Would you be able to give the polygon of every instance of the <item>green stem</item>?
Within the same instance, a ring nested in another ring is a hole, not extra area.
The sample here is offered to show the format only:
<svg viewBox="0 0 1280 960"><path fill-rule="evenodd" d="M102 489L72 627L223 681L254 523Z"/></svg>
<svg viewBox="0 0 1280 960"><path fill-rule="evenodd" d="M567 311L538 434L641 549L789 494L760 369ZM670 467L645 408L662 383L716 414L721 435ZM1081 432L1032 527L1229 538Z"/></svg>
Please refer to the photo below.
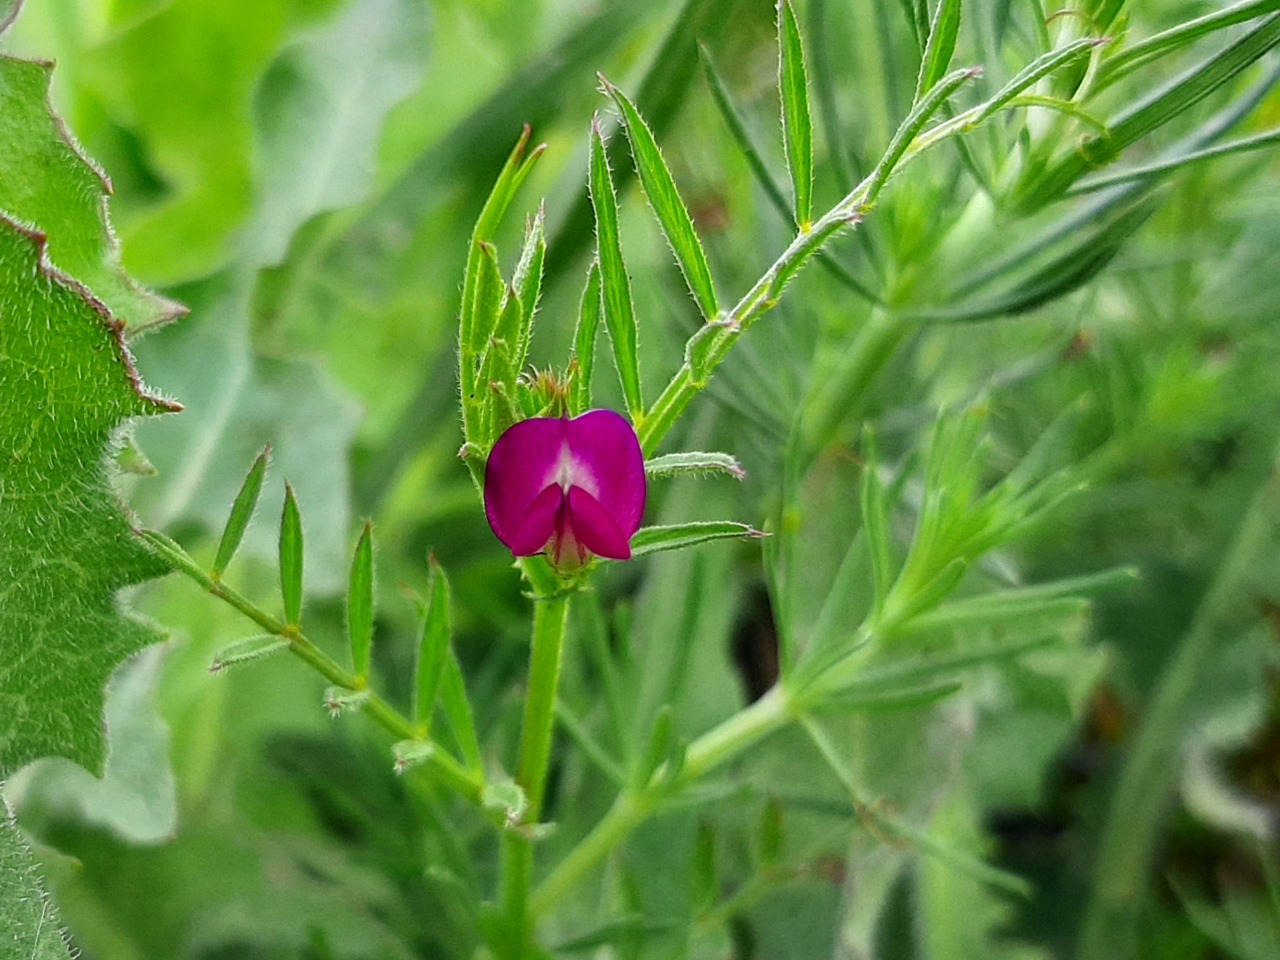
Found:
<svg viewBox="0 0 1280 960"><path fill-rule="evenodd" d="M577 886L585 876L658 808L661 800L735 757L792 720L796 712L793 697L779 684L754 703L726 720L693 742L688 749L683 766L673 779L665 765L659 768L640 790L620 793L609 811L533 893L529 906L530 915L536 920Z"/></svg>
<svg viewBox="0 0 1280 960"><path fill-rule="evenodd" d="M365 683L347 671L299 630L262 610L219 578L205 572L181 546L166 536L155 531L140 531L140 535L169 562L172 568L188 577L211 595L225 602L269 633L289 642L289 651L308 664L333 685L352 691L366 690ZM484 784L482 779L437 745L428 762L440 779L473 804L481 807ZM418 733L413 723L376 693L370 692L361 709L372 720L399 739L418 739Z"/></svg>
<svg viewBox="0 0 1280 960"><path fill-rule="evenodd" d="M569 594L563 593L538 599L535 604L530 660L517 779L525 797L526 806L521 820L526 824L536 823L541 815L555 722L555 708L569 606ZM502 836L502 895L513 953L509 955L516 960L526 955L532 942L533 921L529 906L532 883L533 855L532 838L515 825Z"/></svg>

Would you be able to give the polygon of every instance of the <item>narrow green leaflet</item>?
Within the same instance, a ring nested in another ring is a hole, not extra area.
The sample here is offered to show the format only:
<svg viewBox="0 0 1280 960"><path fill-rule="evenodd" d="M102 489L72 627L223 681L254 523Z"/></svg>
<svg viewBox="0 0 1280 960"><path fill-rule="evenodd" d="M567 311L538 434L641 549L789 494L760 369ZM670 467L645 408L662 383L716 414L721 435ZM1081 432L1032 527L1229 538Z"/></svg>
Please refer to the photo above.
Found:
<svg viewBox="0 0 1280 960"><path fill-rule="evenodd" d="M432 719L447 661L451 653L450 640L450 607L449 586L443 570L432 556L430 564L430 584L419 645L414 690L414 719L422 739L428 739Z"/></svg>
<svg viewBox="0 0 1280 960"><path fill-rule="evenodd" d="M961 0L938 0L921 64L916 93L917 100L930 90L946 73L954 54L961 17Z"/></svg>
<svg viewBox="0 0 1280 960"><path fill-rule="evenodd" d="M0 57L0 171L0 211L48 236L48 257L56 267L85 285L118 318L133 328L165 321L183 315L185 309L138 286L124 274L119 262L119 251L107 219L105 201L112 191L110 180L83 154L48 106L48 92L54 65Z"/></svg>
<svg viewBox="0 0 1280 960"><path fill-rule="evenodd" d="M795 15L789 0L778 0L778 26L780 51L779 82L782 104L782 118L787 160L792 182L795 220L802 232L808 230L812 220L813 159L812 124L808 100L808 85L800 34Z"/></svg>
<svg viewBox="0 0 1280 960"><path fill-rule="evenodd" d="M571 412L576 415L590 408L594 367L595 345L602 305L600 273L597 262L593 262L590 268L580 307L578 322L575 331L573 358L574 370L573 388L571 395Z"/></svg>
<svg viewBox="0 0 1280 960"><path fill-rule="evenodd" d="M97 772L103 760L102 712L104 682L121 659L160 638L152 629L121 614L114 595L121 588L161 574L166 568L133 535L103 465L114 435L131 419L180 408L145 391L122 337L121 328L79 283L54 268L47 259L44 238L0 215L0 397L0 523L0 733L0 778L37 756L63 755Z"/></svg>
<svg viewBox="0 0 1280 960"><path fill-rule="evenodd" d="M491 323L496 324L501 301L502 283L497 284L499 300L495 307L490 302L494 282L486 277L496 266L496 253L492 245L493 237L515 195L545 148L541 145L528 152L531 130L527 125L502 170L476 222L470 243L463 285L460 319L459 379L463 419L463 431L467 441L473 441L478 435L483 407L479 394L479 367L488 334L480 329L491 314Z"/></svg>
<svg viewBox="0 0 1280 960"><path fill-rule="evenodd" d="M668 454L650 459L645 462L645 475L651 479L687 475L703 476L708 475L726 475L738 480L744 479L746 474L737 459L726 453L691 451Z"/></svg>
<svg viewBox="0 0 1280 960"><path fill-rule="evenodd" d="M298 625L301 617L303 590L303 564L304 542L300 513L293 489L287 482L279 539L279 562L280 584L286 622L292 626Z"/></svg>
<svg viewBox="0 0 1280 960"><path fill-rule="evenodd" d="M249 471L242 487L235 499L220 541L212 571L215 576L219 576L225 571L241 542L258 503L270 455L269 446L256 458Z"/></svg>
<svg viewBox="0 0 1280 960"><path fill-rule="evenodd" d="M729 521L707 521L641 528L633 537L631 543L633 559L662 551L678 549L713 540L726 539L758 539L768 535L743 523Z"/></svg>
<svg viewBox="0 0 1280 960"><path fill-rule="evenodd" d="M273 634L261 634L233 643L219 652L210 665L209 673L220 674L232 667L262 659L288 649L289 642Z"/></svg>
<svg viewBox="0 0 1280 960"><path fill-rule="evenodd" d="M606 79L601 77L606 92L618 106L642 188L656 216L689 288L706 320L713 320L719 312L719 304L706 255L696 232L693 221L678 191L673 177L647 124L629 99Z"/></svg>
<svg viewBox="0 0 1280 960"><path fill-rule="evenodd" d="M353 669L357 678L368 677L370 669L373 631L374 601L374 586L372 524L366 522L354 552L350 574L347 602L347 621Z"/></svg>
<svg viewBox="0 0 1280 960"><path fill-rule="evenodd" d="M628 410L634 422L638 422L644 414L637 350L637 324L628 275L622 256L618 226L617 200L608 163L599 117L593 118L591 133L589 179L592 204L595 212L597 239L597 258L602 284L605 323L611 338L615 362Z"/></svg>
<svg viewBox="0 0 1280 960"><path fill-rule="evenodd" d="M0 800L0 948L5 958L22 958L26 960L67 960L69 952L62 938L54 905L42 888L35 859L19 832L7 805Z"/></svg>
<svg viewBox="0 0 1280 960"><path fill-rule="evenodd" d="M540 298L547 249L545 235L545 205L540 205L536 215L527 221L524 244L514 272L511 286L521 304L521 335L518 341L510 345L517 373L522 369L527 358L534 320Z"/></svg>

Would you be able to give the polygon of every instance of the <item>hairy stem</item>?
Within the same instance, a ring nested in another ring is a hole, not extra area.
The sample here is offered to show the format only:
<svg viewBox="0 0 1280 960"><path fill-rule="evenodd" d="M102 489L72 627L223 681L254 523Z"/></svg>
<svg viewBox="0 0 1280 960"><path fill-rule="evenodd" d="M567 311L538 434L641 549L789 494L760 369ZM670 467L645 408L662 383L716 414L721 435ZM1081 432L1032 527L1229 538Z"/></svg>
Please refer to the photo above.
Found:
<svg viewBox="0 0 1280 960"><path fill-rule="evenodd" d="M177 571L185 575L211 595L227 603L267 632L288 642L290 652L306 663L333 685L349 691L362 691L368 694L362 705L363 713L398 739L418 739L415 725L378 694L368 689L364 682L347 671L299 630L266 612L223 582L221 578L207 573L176 543L163 534L147 530L139 533ZM428 761L429 768L449 787L477 806L481 805L485 783L478 775L469 770L437 744Z"/></svg>
<svg viewBox="0 0 1280 960"><path fill-rule="evenodd" d="M517 779L524 793L526 805L520 820L525 824L536 824L542 809L555 721L555 708L569 606L569 594L560 593L535 602L530 660ZM532 884L533 850L531 835L517 828L506 831L502 844L502 897L514 952L510 956L517 959L526 955L533 933L533 921L529 906Z"/></svg>

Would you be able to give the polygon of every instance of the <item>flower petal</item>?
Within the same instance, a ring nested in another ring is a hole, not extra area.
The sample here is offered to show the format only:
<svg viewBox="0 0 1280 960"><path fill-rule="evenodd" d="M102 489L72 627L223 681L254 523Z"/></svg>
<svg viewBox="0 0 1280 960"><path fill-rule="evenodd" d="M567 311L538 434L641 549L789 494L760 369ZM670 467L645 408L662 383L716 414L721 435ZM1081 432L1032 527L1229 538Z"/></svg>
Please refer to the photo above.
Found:
<svg viewBox="0 0 1280 960"><path fill-rule="evenodd" d="M572 531L574 539L593 553L610 559L621 560L629 559L632 553L629 544L630 536L622 531L611 515L597 499L580 487L574 485L569 491L567 502L567 525Z"/></svg>
<svg viewBox="0 0 1280 960"><path fill-rule="evenodd" d="M523 547L528 538L519 536L534 502L555 479L561 460L566 438L568 420L561 418L530 418L515 424L502 434L492 449L486 467L484 490L485 510L489 522L497 538L514 551L517 537ZM549 529L539 550L551 534Z"/></svg>
<svg viewBox="0 0 1280 960"><path fill-rule="evenodd" d="M647 492L643 454L634 429L629 421L614 411L600 409L590 411L566 422L567 437L573 460L571 483L586 493L605 511L627 542L635 532L642 521ZM595 548L587 543L593 551L604 556L615 556ZM570 489L570 510L576 509Z"/></svg>
<svg viewBox="0 0 1280 960"><path fill-rule="evenodd" d="M508 540L502 540L516 557L531 556L541 552L556 531L558 514L564 509L565 498L563 491L558 485L553 484L546 487L531 504L523 520Z"/></svg>

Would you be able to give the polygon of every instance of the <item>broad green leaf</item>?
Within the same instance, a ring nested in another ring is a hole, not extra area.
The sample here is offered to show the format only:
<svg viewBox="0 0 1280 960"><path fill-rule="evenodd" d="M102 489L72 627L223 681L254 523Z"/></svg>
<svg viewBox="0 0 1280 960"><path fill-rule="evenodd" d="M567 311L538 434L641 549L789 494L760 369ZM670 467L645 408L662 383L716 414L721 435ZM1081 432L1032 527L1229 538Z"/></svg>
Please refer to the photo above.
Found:
<svg viewBox="0 0 1280 960"><path fill-rule="evenodd" d="M795 15L789 0L778 0L779 84L782 106L782 119L787 161L792 183L794 220L801 231L807 231L812 221L813 157L813 134L808 95L808 81L801 38Z"/></svg>
<svg viewBox="0 0 1280 960"><path fill-rule="evenodd" d="M7 802L0 800L0 925L6 957L25 960L68 960L70 953L63 939L56 908L42 886L38 865L15 823Z"/></svg>
<svg viewBox="0 0 1280 960"><path fill-rule="evenodd" d="M689 288L706 320L713 320L719 314L719 304L706 255L696 232L693 221L680 195L651 130L629 99L619 90L602 77L604 88L618 106L642 188L656 216Z"/></svg>
<svg viewBox="0 0 1280 960"><path fill-rule="evenodd" d="M632 557L636 558L658 552L678 549L709 541L723 539L758 539L768 535L745 524L731 521L695 521L686 523L645 527L638 530L631 540Z"/></svg>
<svg viewBox="0 0 1280 960"><path fill-rule="evenodd" d="M368 677L370 670L373 633L374 601L374 572L372 530L372 523L366 522L353 554L347 598L347 622L353 669L357 678Z"/></svg>
<svg viewBox="0 0 1280 960"><path fill-rule="evenodd" d="M926 93L945 75L954 54L961 18L962 0L938 0L931 24L920 68L915 96L917 101Z"/></svg>
<svg viewBox="0 0 1280 960"><path fill-rule="evenodd" d="M286 481L279 540L279 575L285 622L291 626L296 626L300 623L303 598L303 571L304 537L299 508L292 486Z"/></svg>
<svg viewBox="0 0 1280 960"><path fill-rule="evenodd" d="M159 638L153 629L120 613L116 591L163 573L164 565L135 538L104 467L112 439L132 419L180 408L147 392L140 381L118 325L86 292L82 285L49 265L43 237L0 216L0 393L5 399L0 412L0 548L0 700L6 720L0 730L0 777L38 756L63 755L97 773L104 754L101 719L105 681L122 659Z"/></svg>
<svg viewBox="0 0 1280 960"><path fill-rule="evenodd" d="M593 118L590 141L589 182L596 223L597 257L602 288L605 324L610 336L614 359L629 414L635 423L643 418L645 410L642 398L637 347L638 330L629 277L623 260L619 236L617 201L598 115Z"/></svg>
<svg viewBox="0 0 1280 960"><path fill-rule="evenodd" d="M241 542L257 506L270 455L269 445L254 461L234 502L220 541L212 570L213 576L218 577L225 571Z"/></svg>
<svg viewBox="0 0 1280 960"><path fill-rule="evenodd" d="M418 648L413 697L413 717L422 738L427 739L445 671L451 652L451 627L449 586L443 569L432 556L430 563L430 581Z"/></svg>
<svg viewBox="0 0 1280 960"><path fill-rule="evenodd" d="M168 722L161 712L160 687L171 645L157 643L125 662L112 676L106 691L105 721L108 747L102 778L95 777L79 766L61 758L45 759L25 768L5 783L5 796L20 813L23 824L36 836L47 837L59 821L70 819L106 828L116 836L133 844L157 844L172 838L177 824L177 800L175 776L170 763L171 738Z"/></svg>
<svg viewBox="0 0 1280 960"><path fill-rule="evenodd" d="M283 42L308 21L333 10L332 2L309 3L304 0L187 0L153 7L142 17L128 4L114 10L106 40L77 56L77 74L112 119L138 140L148 159L147 174L165 185L163 193L120 214L126 264L150 280L169 284L193 280L229 263L238 253L235 236L248 222L255 199L253 96Z"/></svg>
<svg viewBox="0 0 1280 960"><path fill-rule="evenodd" d="M186 313L180 305L153 295L126 277L120 265L120 253L107 217L105 200L112 192L110 181L83 153L50 110L48 100L53 64L0 57L0 171L0 211L48 236L48 255L54 266L83 284L119 319L132 328L163 322Z"/></svg>
<svg viewBox="0 0 1280 960"><path fill-rule="evenodd" d="M255 265L274 265L284 260L295 233L309 219L325 211L342 208L364 199L372 185L383 121L390 110L418 87L426 71L425 53L431 42L429 8L416 0L352 0L324 29L306 34L283 49L261 79L254 93L255 150L254 155L255 205L244 254Z"/></svg>

